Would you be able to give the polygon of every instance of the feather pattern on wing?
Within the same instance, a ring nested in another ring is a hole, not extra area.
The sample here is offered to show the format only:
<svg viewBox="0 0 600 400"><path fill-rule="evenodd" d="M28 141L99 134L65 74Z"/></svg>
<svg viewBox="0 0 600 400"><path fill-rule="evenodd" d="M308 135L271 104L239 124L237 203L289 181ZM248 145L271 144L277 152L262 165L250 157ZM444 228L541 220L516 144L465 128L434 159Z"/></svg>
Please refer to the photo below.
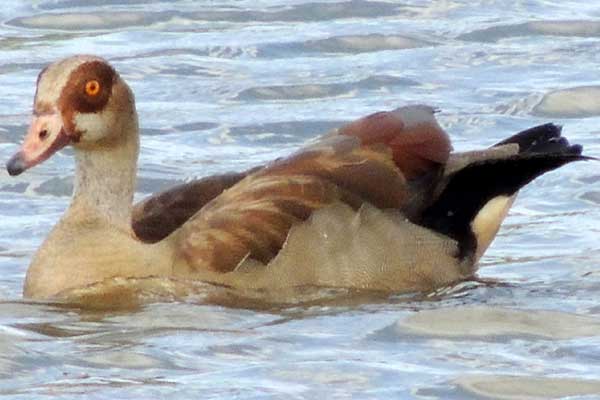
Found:
<svg viewBox="0 0 600 400"><path fill-rule="evenodd" d="M314 211L337 202L343 203L357 209L366 202L383 209L402 209L413 195L408 181L438 170L448 158L450 146L447 136L435 122L432 109L419 106L413 106L387 113L377 113L341 128L335 134L327 136L291 156L279 159L248 176L206 205L182 227L179 238L179 250L191 269L205 268L222 272L232 271L249 257L265 264L275 257L283 245L292 226L307 219ZM404 162L409 159L421 161L408 168Z"/></svg>

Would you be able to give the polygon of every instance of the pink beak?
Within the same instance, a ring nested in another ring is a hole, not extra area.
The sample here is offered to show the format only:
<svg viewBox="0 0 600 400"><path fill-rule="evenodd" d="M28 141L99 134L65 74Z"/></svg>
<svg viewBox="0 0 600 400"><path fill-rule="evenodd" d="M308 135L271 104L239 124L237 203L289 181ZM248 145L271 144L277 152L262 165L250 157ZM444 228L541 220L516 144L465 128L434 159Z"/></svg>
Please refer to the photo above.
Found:
<svg viewBox="0 0 600 400"><path fill-rule="evenodd" d="M71 140L65 131L63 127L62 119L59 113L54 112L35 116L34 117L19 151L7 162L6 167L8 172L12 177L20 174L26 170L44 161L71 142Z"/></svg>

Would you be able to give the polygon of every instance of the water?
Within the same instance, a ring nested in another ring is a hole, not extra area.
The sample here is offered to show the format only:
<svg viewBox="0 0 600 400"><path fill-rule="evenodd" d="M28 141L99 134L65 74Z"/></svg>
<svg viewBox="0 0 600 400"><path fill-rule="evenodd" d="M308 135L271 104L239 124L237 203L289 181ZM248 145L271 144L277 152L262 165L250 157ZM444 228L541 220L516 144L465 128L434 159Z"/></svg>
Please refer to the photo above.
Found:
<svg viewBox="0 0 600 400"><path fill-rule="evenodd" d="M496 284L469 283L421 297L346 298L287 308L251 305L243 309L195 301L155 304L132 310L101 312L21 301L21 286L30 257L67 205L73 171L71 155L66 151L16 179L0 173L0 395L22 400L40 397L75 399L151 398L337 398L494 399L600 398L600 281L598 235L600 192L597 163L571 165L540 178L523 191L494 245L483 259L480 276L500 282ZM547 121L562 123L569 138L584 145L588 154L600 156L599 130L600 114L600 7L593 2L577 1L434 1L175 1L171 2L54 0L28 2L6 0L0 10L0 88L0 158L6 160L14 152L28 122L37 73L47 63L74 53L95 53L110 59L136 92L143 133L138 198L193 177L246 168L292 151L310 138L344 122L378 110L420 101L441 108L440 123L451 133L457 149L471 149L492 144L516 130Z"/></svg>

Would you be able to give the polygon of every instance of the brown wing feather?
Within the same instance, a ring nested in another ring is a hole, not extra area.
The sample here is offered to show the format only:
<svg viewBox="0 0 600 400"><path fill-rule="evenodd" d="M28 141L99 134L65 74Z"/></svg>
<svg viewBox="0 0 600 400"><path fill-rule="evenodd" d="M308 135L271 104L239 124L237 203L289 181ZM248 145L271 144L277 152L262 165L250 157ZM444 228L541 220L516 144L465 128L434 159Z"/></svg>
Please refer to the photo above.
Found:
<svg viewBox="0 0 600 400"><path fill-rule="evenodd" d="M179 227L207 203L219 195L226 189L243 179L250 172L242 172L211 176L180 185L154 195L145 199L134 206L132 217L132 228L139 239L145 242L152 243L162 240Z"/></svg>
<svg viewBox="0 0 600 400"><path fill-rule="evenodd" d="M258 172L259 176L285 176L296 175L309 176L329 182L356 198L358 202L369 201L381 208L399 208L406 199L405 186L406 181L401 171L397 168L392 159L392 153L388 147L378 144L363 146L359 141L352 137L335 137L307 148L285 159L274 162Z"/></svg>
<svg viewBox="0 0 600 400"><path fill-rule="evenodd" d="M434 109L427 106L417 105L402 107L389 112L379 112L360 119L341 128L338 133L359 138L364 145L376 143L383 143L391 149L395 163L407 179L412 179L427 172L438 165L446 163L452 148L449 137L438 124L434 116Z"/></svg>
<svg viewBox="0 0 600 400"><path fill-rule="evenodd" d="M335 185L317 177L298 175L264 175L262 176L250 176L220 196L204 208L192 219L182 227L180 247L181 254L191 268L206 268L217 271L225 272L234 270L246 257L251 257L266 263L275 256L285 241L287 233L293 224L308 217L312 211L341 198L341 191Z"/></svg>
<svg viewBox="0 0 600 400"><path fill-rule="evenodd" d="M380 208L403 209L414 197L409 180L430 172L441 170L441 166L447 159L451 148L447 136L435 122L432 109L419 106L401 109L388 113L378 113L357 121L338 130L337 135L330 135L310 146L286 158L279 159L245 178L212 201L181 228L179 239L179 252L192 269L207 269L223 272L232 271L249 256L266 264L281 250L291 226L306 219L316 210L336 202L342 202L357 208L366 201Z"/></svg>

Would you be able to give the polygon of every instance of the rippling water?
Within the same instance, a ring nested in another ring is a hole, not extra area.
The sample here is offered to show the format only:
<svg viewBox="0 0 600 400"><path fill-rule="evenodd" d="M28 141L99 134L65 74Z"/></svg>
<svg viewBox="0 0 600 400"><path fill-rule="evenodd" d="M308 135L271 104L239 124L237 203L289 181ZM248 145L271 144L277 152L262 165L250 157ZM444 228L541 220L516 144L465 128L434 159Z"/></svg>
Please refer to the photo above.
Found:
<svg viewBox="0 0 600 400"><path fill-rule="evenodd" d="M367 113L418 101L441 108L440 121L453 137L457 149L487 146L515 131L547 120L563 124L569 137L585 146L589 155L600 156L600 6L586 1L391 1L233 1L160 1L6 0L0 10L0 156L4 161L14 152L28 122L37 72L47 63L72 53L95 53L110 59L136 92L143 133L138 198L195 176L246 168L290 152L311 137ZM598 163L571 165L543 177L524 190L493 246L482 261L481 277L498 279L495 285L469 283L428 296L343 300L290 308L241 309L193 302L156 304L120 312L95 312L20 301L23 279L30 257L67 205L73 171L72 158L67 151L16 179L0 173L0 396L28 399L44 395L63 398L344 398L495 399L600 398L600 248L598 244L600 195Z"/></svg>

